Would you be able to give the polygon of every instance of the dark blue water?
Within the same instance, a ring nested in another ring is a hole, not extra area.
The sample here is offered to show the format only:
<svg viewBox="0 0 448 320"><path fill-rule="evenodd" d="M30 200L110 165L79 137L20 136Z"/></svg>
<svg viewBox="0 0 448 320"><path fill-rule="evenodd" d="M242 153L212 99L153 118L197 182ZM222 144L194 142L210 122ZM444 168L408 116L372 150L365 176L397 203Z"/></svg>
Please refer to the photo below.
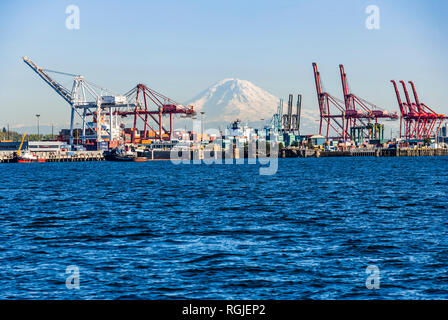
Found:
<svg viewBox="0 0 448 320"><path fill-rule="evenodd" d="M0 170L0 299L115 299L122 298L165 299L421 299L448 298L448 215L447 211L448 157L433 158L382 158L280 159L278 173L272 176L259 176L258 165L175 165L168 162L122 163L96 162L82 163L2 164ZM70 265L78 266L80 273L80 289L67 290L65 268ZM367 265L376 265L380 271L380 289L366 289Z"/></svg>

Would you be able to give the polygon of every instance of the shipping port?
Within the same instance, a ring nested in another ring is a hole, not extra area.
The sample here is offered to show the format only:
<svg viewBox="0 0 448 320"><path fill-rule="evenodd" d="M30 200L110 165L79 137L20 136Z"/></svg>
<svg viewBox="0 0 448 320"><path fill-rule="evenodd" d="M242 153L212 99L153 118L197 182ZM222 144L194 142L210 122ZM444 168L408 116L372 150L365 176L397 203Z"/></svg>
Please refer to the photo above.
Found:
<svg viewBox="0 0 448 320"><path fill-rule="evenodd" d="M399 112L384 109L356 95L350 91L344 65L340 64L339 69L343 100L323 90L323 82L317 63L312 63L319 113L319 132L311 135L301 135L302 94L298 93L294 103L294 94L290 94L285 112L283 99L279 100L276 113L260 128L253 128L237 119L229 124L225 129L213 134L204 132L202 111L200 125L192 130L174 130L175 118L198 120L198 113L193 105L183 105L143 84L138 84L123 94L116 94L87 80L81 75L47 69L38 66L26 56L22 60L70 106L70 125L51 140L43 141L28 141L25 133L20 141L5 140L0 142L0 162L42 162L77 161L133 161L170 160L172 150L181 151L188 154L187 159L204 159L204 152L222 157L230 153L233 159L268 156L269 151L251 153L246 149L249 143L275 143L278 147L278 157L392 156L447 155L448 131L447 116L436 112L421 101L413 81L408 81L412 89L413 102L403 79L399 81L403 89L405 100L402 100L397 81L391 80L398 105ZM399 121L399 136L385 139L385 125L382 121ZM53 78L50 74L58 74L69 78L72 83L71 90Z"/></svg>

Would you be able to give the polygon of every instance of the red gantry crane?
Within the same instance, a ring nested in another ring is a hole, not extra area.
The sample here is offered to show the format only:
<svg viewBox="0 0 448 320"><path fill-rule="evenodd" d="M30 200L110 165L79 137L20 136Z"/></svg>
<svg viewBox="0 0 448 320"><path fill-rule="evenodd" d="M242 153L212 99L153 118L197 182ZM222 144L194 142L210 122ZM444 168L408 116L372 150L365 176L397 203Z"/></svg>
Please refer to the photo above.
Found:
<svg viewBox="0 0 448 320"><path fill-rule="evenodd" d="M378 139L378 136L373 136L375 132L377 133L384 130L384 126L378 124L378 119L398 120L398 116L397 112L388 112L350 92L347 79L347 75L344 67L341 63L339 66L343 92L345 105L345 110L346 126L345 131L350 133L351 138L356 135L355 131L359 132L362 139Z"/></svg>
<svg viewBox="0 0 448 320"><path fill-rule="evenodd" d="M395 80L391 80L396 94L400 112L400 138L408 139L423 139L436 137L442 124L448 117L443 114L439 114L437 113L420 101L414 84L411 80L409 83L411 85L414 97L414 102L412 102L405 83L403 80L400 80L405 95L406 101L402 101L398 87Z"/></svg>
<svg viewBox="0 0 448 320"><path fill-rule="evenodd" d="M318 68L317 63L313 63L313 68L318 102L320 114L319 134L323 136L322 129L323 125L325 125L325 136L327 140L345 140L349 135L345 128L345 111L343 102L323 90L322 82Z"/></svg>
<svg viewBox="0 0 448 320"><path fill-rule="evenodd" d="M120 111L119 114L123 116L133 116L132 142L135 143L138 124L142 123L143 129L140 135L140 139L143 140L150 138L158 140L171 140L173 133L173 116L177 114L182 114L188 117L193 117L196 113L193 106L184 106L156 91L149 88L143 84L139 84L126 94L127 100L133 103L134 107L125 111ZM169 115L169 131L163 124L163 118L165 115ZM153 132L153 135L149 136L149 132Z"/></svg>
<svg viewBox="0 0 448 320"><path fill-rule="evenodd" d="M322 83L318 69L317 64L313 62L313 67L320 114L320 125L319 132L322 136L322 124L326 122L326 131L325 136L327 140L340 140L345 141L348 139L354 139L354 130L360 130L363 139L369 139L373 138L371 121L377 123L379 118L394 120L399 118L397 113L388 112L379 108L375 105L361 98L350 92L346 74L343 64L339 65L344 98L344 102L323 91L322 87Z"/></svg>

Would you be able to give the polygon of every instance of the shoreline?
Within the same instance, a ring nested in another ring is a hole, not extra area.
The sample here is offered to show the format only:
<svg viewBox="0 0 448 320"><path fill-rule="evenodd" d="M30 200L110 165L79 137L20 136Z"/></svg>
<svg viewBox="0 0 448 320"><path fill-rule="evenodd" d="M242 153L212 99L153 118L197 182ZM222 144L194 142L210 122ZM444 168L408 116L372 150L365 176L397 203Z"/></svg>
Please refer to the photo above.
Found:
<svg viewBox="0 0 448 320"><path fill-rule="evenodd" d="M315 158L348 157L417 157L440 156L448 156L448 148L431 149L427 148L414 149L410 148L388 149L354 149L343 151L327 151L310 149L290 148L279 150L278 158ZM73 152L57 154L45 154L45 152L36 153L40 162L74 162L97 161L105 161L102 151L73 151ZM150 157L145 157L147 161L170 160L170 150L157 150L152 153ZM0 163L14 163L13 157L14 151L4 151L0 153ZM191 152L188 160L204 160L204 155L202 152L198 154ZM246 151L243 157L238 154L233 154L233 159L248 159ZM225 151L222 151L222 160L227 155ZM260 155L255 158L265 158L266 154Z"/></svg>

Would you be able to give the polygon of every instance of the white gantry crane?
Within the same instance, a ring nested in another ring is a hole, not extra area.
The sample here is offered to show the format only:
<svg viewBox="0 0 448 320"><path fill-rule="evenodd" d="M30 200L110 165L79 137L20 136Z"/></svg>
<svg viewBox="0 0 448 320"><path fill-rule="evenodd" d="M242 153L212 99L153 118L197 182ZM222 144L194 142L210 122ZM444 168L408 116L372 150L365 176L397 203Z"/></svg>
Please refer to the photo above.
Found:
<svg viewBox="0 0 448 320"><path fill-rule="evenodd" d="M82 119L82 134L80 138L83 144L90 139L100 142L107 138L111 141L120 139L120 125L118 122L120 112L120 108L127 109L134 108L136 104L131 104L127 102L127 97L122 95L116 95L103 88L85 80L83 76L62 72L44 69L39 67L28 58L23 56L23 61L33 70L71 106L70 127L70 145L74 145L74 137L73 137L75 113ZM50 77L47 73L56 73L74 78L71 91ZM92 121L86 121L90 116L94 117ZM86 128L90 129L90 134L86 135Z"/></svg>
<svg viewBox="0 0 448 320"><path fill-rule="evenodd" d="M276 134L281 133L281 132L283 128L283 99L279 99L279 104L277 108L277 113L274 114L269 125L270 129L273 129Z"/></svg>

